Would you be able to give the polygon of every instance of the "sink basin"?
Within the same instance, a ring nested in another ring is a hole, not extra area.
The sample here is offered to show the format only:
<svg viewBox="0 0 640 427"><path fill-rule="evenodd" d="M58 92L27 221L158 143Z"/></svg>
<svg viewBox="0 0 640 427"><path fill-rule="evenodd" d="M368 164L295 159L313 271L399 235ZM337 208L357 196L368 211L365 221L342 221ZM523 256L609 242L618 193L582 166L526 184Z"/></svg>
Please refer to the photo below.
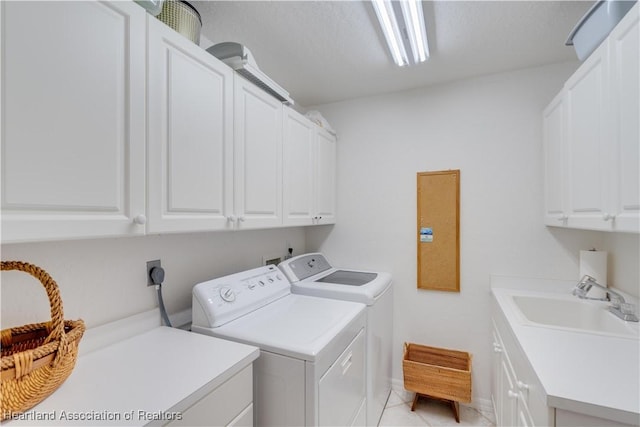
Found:
<svg viewBox="0 0 640 427"><path fill-rule="evenodd" d="M639 339L637 322L633 327L608 311L608 304L581 300L576 298L548 297L524 295L512 295L512 300L522 316L529 323L568 330L589 332L591 333Z"/></svg>

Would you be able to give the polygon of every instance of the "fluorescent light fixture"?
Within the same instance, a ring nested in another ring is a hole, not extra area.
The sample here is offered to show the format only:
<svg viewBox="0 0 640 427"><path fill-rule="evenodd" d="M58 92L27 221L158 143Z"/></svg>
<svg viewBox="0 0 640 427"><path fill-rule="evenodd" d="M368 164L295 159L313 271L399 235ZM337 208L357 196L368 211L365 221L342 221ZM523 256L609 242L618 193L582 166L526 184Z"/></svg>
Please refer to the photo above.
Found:
<svg viewBox="0 0 640 427"><path fill-rule="evenodd" d="M424 62L429 56L429 52L421 0L371 0L378 19L394 61L397 65L402 66Z"/></svg>

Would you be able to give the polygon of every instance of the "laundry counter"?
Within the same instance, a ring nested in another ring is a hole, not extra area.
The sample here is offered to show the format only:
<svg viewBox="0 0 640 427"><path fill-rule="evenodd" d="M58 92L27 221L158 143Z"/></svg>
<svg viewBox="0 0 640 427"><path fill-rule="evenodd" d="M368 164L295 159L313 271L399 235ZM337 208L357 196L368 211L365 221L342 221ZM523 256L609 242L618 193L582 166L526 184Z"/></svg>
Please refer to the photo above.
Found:
<svg viewBox="0 0 640 427"><path fill-rule="evenodd" d="M248 425L252 425L252 362L259 357L259 348L167 327L155 326L149 329L139 323L126 330L138 329L136 335L124 337L132 332L122 332L122 328L102 328L101 334L93 334L91 330L86 331L87 348L83 349L84 339L80 343L80 353L74 371L55 393L27 412L17 415L6 424L11 426L32 425L124 425L131 426L154 425L197 425L200 420L205 425L227 424L233 421ZM155 312L152 322L159 320Z"/></svg>

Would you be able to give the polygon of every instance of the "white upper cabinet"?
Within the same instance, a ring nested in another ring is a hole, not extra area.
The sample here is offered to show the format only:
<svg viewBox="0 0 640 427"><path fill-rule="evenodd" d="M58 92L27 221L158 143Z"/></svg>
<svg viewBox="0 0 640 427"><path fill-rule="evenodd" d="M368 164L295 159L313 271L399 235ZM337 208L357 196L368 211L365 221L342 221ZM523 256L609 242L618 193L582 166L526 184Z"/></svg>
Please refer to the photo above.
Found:
<svg viewBox="0 0 640 427"><path fill-rule="evenodd" d="M315 193L314 185L315 181L314 175L315 159L316 125L290 107L284 107L283 122L283 224L288 225L310 225L314 223Z"/></svg>
<svg viewBox="0 0 640 427"><path fill-rule="evenodd" d="M11 242L141 234L145 232L144 154L145 128L144 94L145 76L145 10L132 2L1 2L2 73L1 77L2 111L2 242Z"/></svg>
<svg viewBox="0 0 640 427"><path fill-rule="evenodd" d="M545 192L545 224L572 228L639 233L640 229L640 83L639 79L640 33L639 27L640 7L637 3L612 31L609 36L586 60L566 83L562 92L552 101L543 114L544 130Z"/></svg>
<svg viewBox="0 0 640 427"><path fill-rule="evenodd" d="M566 155L565 120L564 94L562 93L555 97L543 113L544 173L545 212L544 217L545 224L555 226L564 224L567 218L565 211L565 182L564 175L565 171Z"/></svg>
<svg viewBox="0 0 640 427"><path fill-rule="evenodd" d="M317 137L315 163L315 220L317 224L330 224L336 222L336 137L322 128L318 128Z"/></svg>
<svg viewBox="0 0 640 427"><path fill-rule="evenodd" d="M285 225L304 225L327 224L335 223L336 163L336 137L289 107L284 107L283 170L284 175L283 186L283 221Z"/></svg>
<svg viewBox="0 0 640 427"><path fill-rule="evenodd" d="M227 219L233 214L233 71L226 65L152 16L148 16L148 134L147 147L148 165L148 232L169 232L231 229L234 224Z"/></svg>
<svg viewBox="0 0 640 427"><path fill-rule="evenodd" d="M607 119L608 75L607 44L605 43L593 52L565 85L565 101L567 109L567 183L568 187L567 212L567 225L574 228L609 229L610 223L602 218L607 211L608 172L607 153L609 144Z"/></svg>
<svg viewBox="0 0 640 427"><path fill-rule="evenodd" d="M230 217L238 229L275 227L282 225L282 119L283 107L281 102L238 75L235 78L234 133L234 215Z"/></svg>
<svg viewBox="0 0 640 427"><path fill-rule="evenodd" d="M285 119L281 102L245 79L204 50L150 15L141 6L129 1L100 2L94 1L44 2L0 2L2 135L1 194L2 243L136 235L156 233L226 230L334 223L335 219L335 137L287 107Z"/></svg>
<svg viewBox="0 0 640 427"><path fill-rule="evenodd" d="M640 76L640 8L637 4L623 19L610 35L609 53L611 88L612 97L617 100L611 107L613 135L611 135L613 160L611 178L613 182L610 201L613 229L632 232L640 232Z"/></svg>

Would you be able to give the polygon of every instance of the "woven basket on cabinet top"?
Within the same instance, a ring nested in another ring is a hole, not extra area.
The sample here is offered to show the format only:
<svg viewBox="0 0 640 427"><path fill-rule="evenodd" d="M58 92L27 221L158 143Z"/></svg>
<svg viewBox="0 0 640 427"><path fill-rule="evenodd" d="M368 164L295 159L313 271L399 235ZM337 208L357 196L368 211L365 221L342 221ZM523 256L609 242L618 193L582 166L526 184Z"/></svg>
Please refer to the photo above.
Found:
<svg viewBox="0 0 640 427"><path fill-rule="evenodd" d="M57 284L46 271L32 264L16 261L1 261L1 270L17 270L28 273L40 281L47 293L51 310L51 321L1 330L1 367L0 388L2 420L32 408L55 391L66 379L73 370L77 356L79 342L86 328L82 320L72 321L64 321L62 302Z"/></svg>

